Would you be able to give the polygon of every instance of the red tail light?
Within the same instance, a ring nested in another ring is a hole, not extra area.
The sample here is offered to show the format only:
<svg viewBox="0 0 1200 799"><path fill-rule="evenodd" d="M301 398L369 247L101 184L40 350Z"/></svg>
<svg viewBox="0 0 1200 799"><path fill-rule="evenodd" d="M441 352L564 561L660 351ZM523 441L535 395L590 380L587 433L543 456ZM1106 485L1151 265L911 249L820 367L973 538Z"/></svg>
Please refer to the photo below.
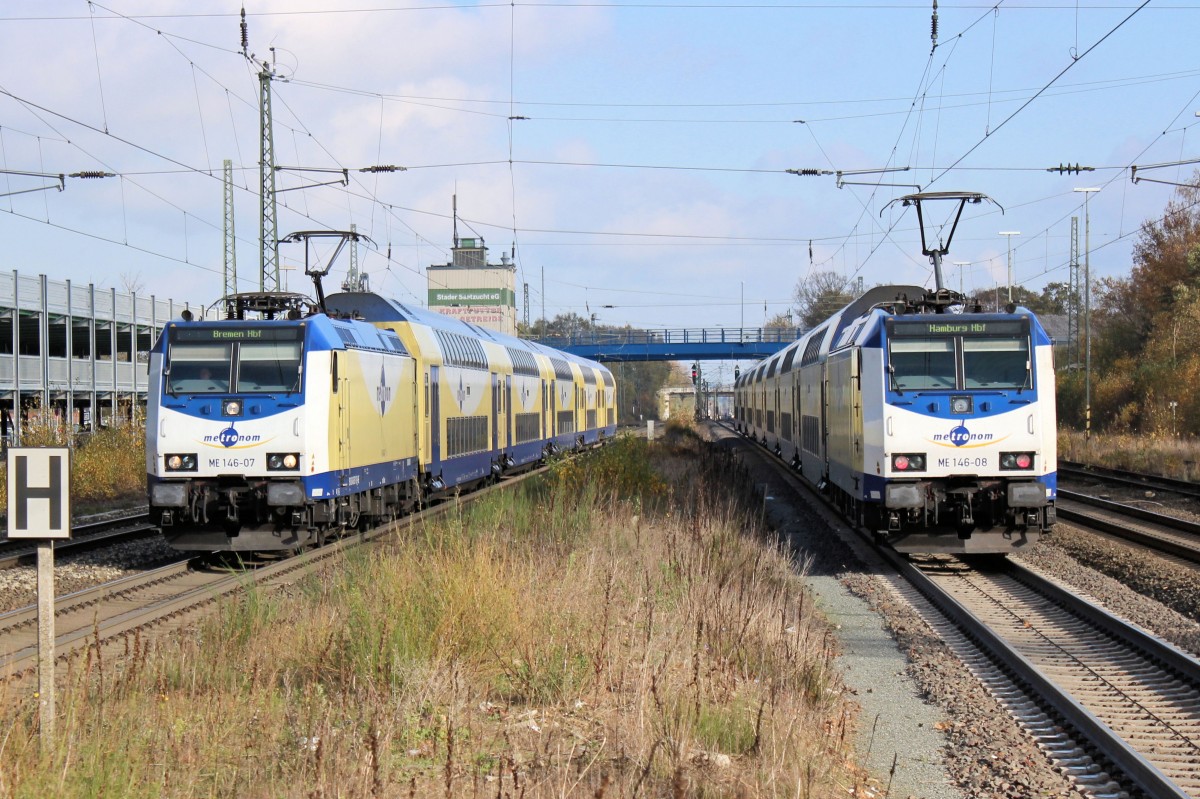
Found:
<svg viewBox="0 0 1200 799"><path fill-rule="evenodd" d="M1000 454L1000 470L1016 470L1027 471L1033 469L1035 453L1027 452L1009 452Z"/></svg>
<svg viewBox="0 0 1200 799"><path fill-rule="evenodd" d="M904 472L924 471L926 468L926 456L922 453L907 453L903 454L895 454L891 456L891 462L893 471Z"/></svg>

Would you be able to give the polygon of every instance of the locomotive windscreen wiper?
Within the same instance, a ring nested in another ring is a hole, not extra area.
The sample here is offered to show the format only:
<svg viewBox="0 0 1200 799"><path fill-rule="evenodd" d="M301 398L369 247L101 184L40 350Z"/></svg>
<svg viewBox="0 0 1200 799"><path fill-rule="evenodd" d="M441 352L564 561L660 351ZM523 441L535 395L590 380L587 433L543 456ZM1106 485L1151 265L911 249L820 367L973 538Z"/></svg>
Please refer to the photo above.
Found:
<svg viewBox="0 0 1200 799"><path fill-rule="evenodd" d="M895 375L896 370L892 363L887 364L887 368L889 375L889 379L892 389L899 394L903 394L903 389L900 387Z"/></svg>

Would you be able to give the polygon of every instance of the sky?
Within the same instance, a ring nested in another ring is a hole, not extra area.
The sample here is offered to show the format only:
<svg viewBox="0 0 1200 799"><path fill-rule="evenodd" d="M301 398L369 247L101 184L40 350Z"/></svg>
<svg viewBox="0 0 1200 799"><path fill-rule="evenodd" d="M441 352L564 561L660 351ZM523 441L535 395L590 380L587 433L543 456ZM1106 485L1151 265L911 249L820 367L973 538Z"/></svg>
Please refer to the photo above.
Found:
<svg viewBox="0 0 1200 799"><path fill-rule="evenodd" d="M1148 180L1189 182L1200 157L1199 1L937 2L937 42L931 40L933 2L465 2L449 0L246 0L247 51L241 43L240 3L211 0L6 0L0 7L0 211L0 268L209 305L221 296L224 249L222 161L232 160L238 289L257 289L259 264L259 72L270 62L275 157L277 173L278 232L354 229L368 237L357 254L373 290L409 303L426 300L426 266L449 262L456 195L459 236L484 238L493 261L515 254L519 319L524 317L523 284L528 284L531 319L572 312L604 324L667 329L754 326L790 308L797 283L826 270L871 284L935 282L914 211L893 200L920 191L980 191L993 201L965 207L944 262L944 285L978 293L1006 285L1011 244L1013 282L1034 290L1069 279L1072 216L1079 217L1079 249L1094 278L1128 276L1140 226L1162 214L1176 187ZM280 246L287 288L310 293L301 245ZM956 203L925 205L929 243L948 237ZM343 253L328 279L335 291L350 263ZM1095 171L1064 175L1047 169L1075 163ZM404 166L406 172L361 172L374 164ZM112 173L101 179L57 176L84 172Z"/></svg>

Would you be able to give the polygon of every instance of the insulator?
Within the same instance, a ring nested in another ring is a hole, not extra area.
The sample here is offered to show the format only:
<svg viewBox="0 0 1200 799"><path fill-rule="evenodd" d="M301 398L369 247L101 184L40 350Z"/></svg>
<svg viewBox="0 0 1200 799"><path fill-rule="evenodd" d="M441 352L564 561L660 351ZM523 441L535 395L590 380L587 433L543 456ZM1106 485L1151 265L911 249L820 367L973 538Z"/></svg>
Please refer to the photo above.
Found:
<svg viewBox="0 0 1200 799"><path fill-rule="evenodd" d="M115 176L115 173L110 173L102 171L94 171L81 171L76 173L72 173L68 176L75 178L88 179L95 179Z"/></svg>
<svg viewBox="0 0 1200 799"><path fill-rule="evenodd" d="M245 9L241 8L241 21L240 25L241 35L241 45L243 53L248 49L248 31L245 14Z"/></svg>
<svg viewBox="0 0 1200 799"><path fill-rule="evenodd" d="M376 165L360 169L359 171L365 173L393 173L399 171L407 171L406 167L394 165Z"/></svg>

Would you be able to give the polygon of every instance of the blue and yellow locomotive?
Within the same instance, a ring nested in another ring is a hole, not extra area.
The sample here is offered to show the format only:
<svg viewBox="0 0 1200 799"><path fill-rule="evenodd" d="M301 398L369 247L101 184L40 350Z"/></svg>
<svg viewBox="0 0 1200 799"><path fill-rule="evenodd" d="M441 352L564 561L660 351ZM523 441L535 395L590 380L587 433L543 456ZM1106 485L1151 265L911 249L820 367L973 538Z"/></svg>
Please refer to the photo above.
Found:
<svg viewBox="0 0 1200 799"><path fill-rule="evenodd" d="M602 365L368 293L333 294L320 309L299 294L239 294L225 299L225 320L186 320L169 323L151 354L147 431L148 494L152 516L173 548L194 551L278 551L313 545L343 530L387 520L439 497L527 467L556 451L594 445L616 434L616 400L613 376Z"/></svg>
<svg viewBox="0 0 1200 799"><path fill-rule="evenodd" d="M902 552L1005 553L1028 547L1055 522L1056 476L1056 420L1052 342L1034 315L1023 308L1004 313L945 313L941 298L917 286L877 286L792 344L739 377L736 388L737 427L790 461L811 484L830 496L846 516Z"/></svg>

